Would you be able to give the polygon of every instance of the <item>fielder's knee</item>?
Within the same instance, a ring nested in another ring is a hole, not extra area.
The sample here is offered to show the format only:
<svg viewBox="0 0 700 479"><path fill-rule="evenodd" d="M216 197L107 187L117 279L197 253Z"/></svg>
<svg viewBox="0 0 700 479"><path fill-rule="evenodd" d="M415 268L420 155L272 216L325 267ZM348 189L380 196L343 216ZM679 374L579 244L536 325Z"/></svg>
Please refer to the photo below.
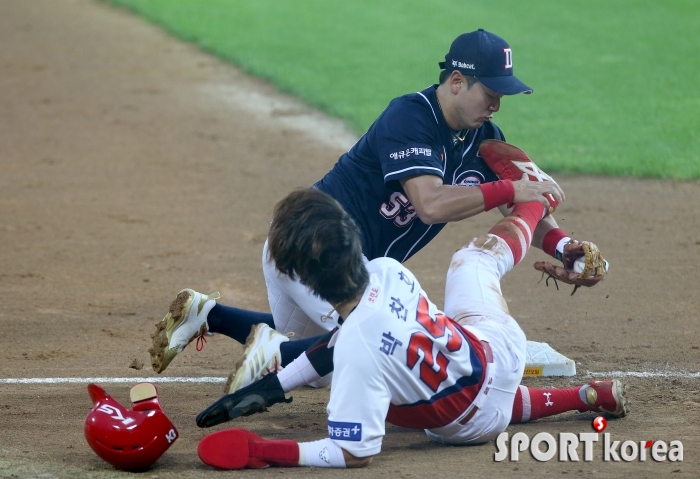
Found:
<svg viewBox="0 0 700 479"><path fill-rule="evenodd" d="M495 235L489 234L485 234L474 238L466 244L460 248L460 250L464 249L473 248L485 250L492 250L496 247L498 243L498 239Z"/></svg>
<svg viewBox="0 0 700 479"><path fill-rule="evenodd" d="M485 234L478 237L474 238L457 250L453 256L449 269L452 270L460 266L464 261L463 255L461 253L466 250L470 250L476 249L484 251L492 251L498 246L498 238L493 235Z"/></svg>

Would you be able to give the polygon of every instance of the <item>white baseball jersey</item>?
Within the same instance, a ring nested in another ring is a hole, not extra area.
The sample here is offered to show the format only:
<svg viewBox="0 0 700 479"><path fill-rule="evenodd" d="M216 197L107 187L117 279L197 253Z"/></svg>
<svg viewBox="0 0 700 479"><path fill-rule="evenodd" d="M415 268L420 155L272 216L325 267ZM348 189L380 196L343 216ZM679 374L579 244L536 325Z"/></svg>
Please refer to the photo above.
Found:
<svg viewBox="0 0 700 479"><path fill-rule="evenodd" d="M399 426L423 429L442 427L457 419L468 407L481 389L486 363L483 349L477 337L444 315L429 299L412 273L398 262L389 258L379 258L367 263L370 281L359 304L344 322L331 342L334 346L334 372L328 409L328 434L339 446L358 457L379 454L386 421Z"/></svg>

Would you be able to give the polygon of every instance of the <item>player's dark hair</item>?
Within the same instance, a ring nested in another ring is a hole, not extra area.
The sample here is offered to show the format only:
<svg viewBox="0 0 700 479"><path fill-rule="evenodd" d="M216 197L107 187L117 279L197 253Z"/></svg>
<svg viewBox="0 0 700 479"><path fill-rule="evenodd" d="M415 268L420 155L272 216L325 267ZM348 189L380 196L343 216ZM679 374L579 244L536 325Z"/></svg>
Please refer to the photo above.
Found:
<svg viewBox="0 0 700 479"><path fill-rule="evenodd" d="M441 70L439 77L439 84L443 84L451 75L452 71L445 70ZM463 75L466 80L467 84L467 89L471 89L470 88L479 81L475 77L466 75Z"/></svg>
<svg viewBox="0 0 700 479"><path fill-rule="evenodd" d="M311 188L292 192L276 204L268 237L268 255L274 260L279 271L293 279L298 277L302 285L306 285L320 298L334 304L342 303L355 297L363 290L369 280L369 274L364 264L359 229L351 217L334 198L317 189Z"/></svg>

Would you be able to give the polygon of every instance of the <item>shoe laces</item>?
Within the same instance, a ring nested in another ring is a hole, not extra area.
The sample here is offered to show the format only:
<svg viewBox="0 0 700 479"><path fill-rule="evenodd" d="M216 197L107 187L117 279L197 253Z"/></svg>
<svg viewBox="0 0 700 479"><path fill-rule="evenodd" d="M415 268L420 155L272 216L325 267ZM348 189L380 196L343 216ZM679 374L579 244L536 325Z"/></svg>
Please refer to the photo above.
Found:
<svg viewBox="0 0 700 479"><path fill-rule="evenodd" d="M266 365L265 370L266 368L267 372L266 374L275 373L275 374L279 371L279 367L278 358L276 357L274 357L274 365L272 369L268 368Z"/></svg>
<svg viewBox="0 0 700 479"><path fill-rule="evenodd" d="M196 351L198 351L198 352L202 350L207 341L204 333L197 338L196 345Z"/></svg>

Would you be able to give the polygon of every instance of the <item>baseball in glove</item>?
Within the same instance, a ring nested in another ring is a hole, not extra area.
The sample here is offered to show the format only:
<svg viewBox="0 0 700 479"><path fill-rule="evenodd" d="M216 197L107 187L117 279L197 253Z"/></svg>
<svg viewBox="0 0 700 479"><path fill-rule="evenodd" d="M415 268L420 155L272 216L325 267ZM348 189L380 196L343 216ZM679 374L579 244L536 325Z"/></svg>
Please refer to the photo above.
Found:
<svg viewBox="0 0 700 479"><path fill-rule="evenodd" d="M556 266L549 262L534 262L534 268L542 272L542 278L548 274L546 282L548 286L549 279L553 279L557 288L559 281L575 286L571 294L572 296L580 286L592 287L603 280L608 270L608 263L602 256L601 252L595 244L587 241L570 240L564 247L562 257L563 266Z"/></svg>

